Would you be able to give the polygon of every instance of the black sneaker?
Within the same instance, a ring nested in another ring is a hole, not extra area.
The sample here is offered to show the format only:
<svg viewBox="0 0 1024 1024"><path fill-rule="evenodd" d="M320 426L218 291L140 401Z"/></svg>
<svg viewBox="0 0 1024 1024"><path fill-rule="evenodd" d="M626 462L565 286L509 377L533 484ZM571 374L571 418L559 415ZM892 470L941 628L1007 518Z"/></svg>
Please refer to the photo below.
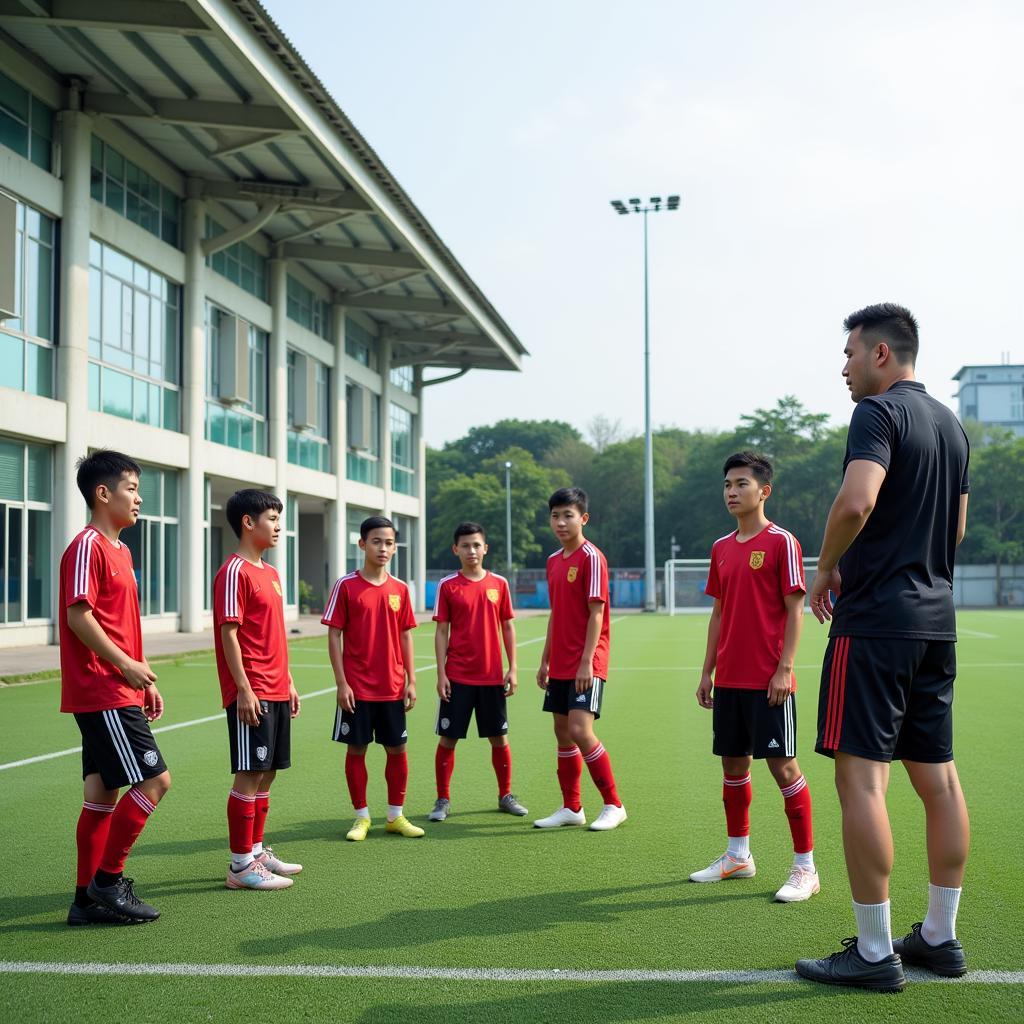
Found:
<svg viewBox="0 0 1024 1024"><path fill-rule="evenodd" d="M900 992L905 988L906 981L900 957L892 954L875 963L864 960L858 952L856 936L842 940L843 949L823 959L803 959L796 962L795 968L797 973L806 979L826 984L859 987L881 992Z"/></svg>
<svg viewBox="0 0 1024 1024"><path fill-rule="evenodd" d="M966 959L961 943L955 939L949 940L934 946L928 943L921 934L922 922L913 924L910 933L902 938L893 941L894 950L905 963L923 967L938 975L946 977L960 977L967 973Z"/></svg>
<svg viewBox="0 0 1024 1024"><path fill-rule="evenodd" d="M73 903L69 909L67 920L68 926L81 926L97 924L116 925L123 925L136 923L134 920L110 909L104 905L95 902L83 907Z"/></svg>
<svg viewBox="0 0 1024 1024"><path fill-rule="evenodd" d="M139 899L135 894L133 887L134 883L133 879L122 877L111 886L101 887L96 884L95 877L89 884L87 891L89 898L116 913L129 918L134 922L148 922L156 920L161 914L157 909Z"/></svg>

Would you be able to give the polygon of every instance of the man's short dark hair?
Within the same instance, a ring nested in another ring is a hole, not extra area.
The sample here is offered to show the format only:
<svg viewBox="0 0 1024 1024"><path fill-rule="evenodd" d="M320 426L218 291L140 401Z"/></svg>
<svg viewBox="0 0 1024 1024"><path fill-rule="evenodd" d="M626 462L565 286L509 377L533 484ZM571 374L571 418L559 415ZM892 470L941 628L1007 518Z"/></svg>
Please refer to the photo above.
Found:
<svg viewBox="0 0 1024 1024"><path fill-rule="evenodd" d="M139 464L124 454L112 450L98 449L87 456L80 458L76 464L77 472L76 481L89 509L93 509L95 504L95 491L98 486L104 485L113 490L121 480L122 475L128 473L140 478L142 470Z"/></svg>
<svg viewBox="0 0 1024 1024"><path fill-rule="evenodd" d="M486 532L481 524L471 521L465 521L458 524L453 535L453 544L457 545L460 537L481 534L486 544Z"/></svg>
<svg viewBox="0 0 1024 1024"><path fill-rule="evenodd" d="M279 498L272 493L257 489L248 488L237 491L228 499L225 509L225 514L229 524L237 537L241 537L243 524L242 520L245 515L250 516L253 520L257 520L261 514L269 510L275 510L279 513L283 512L283 504Z"/></svg>
<svg viewBox="0 0 1024 1024"><path fill-rule="evenodd" d="M387 528L393 531L397 541L398 532L391 519L378 515L367 517L360 525L360 538L365 541L371 531L378 529Z"/></svg>
<svg viewBox="0 0 1024 1024"><path fill-rule="evenodd" d="M744 451L733 454L726 459L723 468L723 477L732 469L749 468L750 473L761 486L770 485L773 479L773 466L767 458L757 453L750 451Z"/></svg>
<svg viewBox="0 0 1024 1024"><path fill-rule="evenodd" d="M559 489L552 494L548 501L549 511L561 507L574 507L582 514L588 512L588 495L583 489L574 486Z"/></svg>
<svg viewBox="0 0 1024 1024"><path fill-rule="evenodd" d="M914 316L907 308L893 303L879 303L868 306L849 315L844 321L844 327L848 334L860 326L862 339L867 334L876 342L885 341L901 364L915 365L919 348L918 325Z"/></svg>

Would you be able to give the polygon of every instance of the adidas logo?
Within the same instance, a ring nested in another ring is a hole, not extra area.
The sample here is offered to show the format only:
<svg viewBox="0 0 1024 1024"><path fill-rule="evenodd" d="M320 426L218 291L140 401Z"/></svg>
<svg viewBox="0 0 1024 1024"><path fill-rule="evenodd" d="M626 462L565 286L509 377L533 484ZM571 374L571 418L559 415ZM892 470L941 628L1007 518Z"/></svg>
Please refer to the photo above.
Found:
<svg viewBox="0 0 1024 1024"><path fill-rule="evenodd" d="M769 742L768 747L770 749L779 749L779 744L774 738Z"/></svg>

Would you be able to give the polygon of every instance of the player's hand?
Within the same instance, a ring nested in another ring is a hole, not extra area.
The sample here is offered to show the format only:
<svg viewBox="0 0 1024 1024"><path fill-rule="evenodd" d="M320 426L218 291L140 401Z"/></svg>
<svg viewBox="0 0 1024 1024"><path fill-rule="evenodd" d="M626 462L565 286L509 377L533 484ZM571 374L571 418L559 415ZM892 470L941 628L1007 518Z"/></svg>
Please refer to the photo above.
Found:
<svg viewBox="0 0 1024 1024"><path fill-rule="evenodd" d="M337 704L343 710L354 714L356 706L356 702L354 692L347 683L342 682L337 684Z"/></svg>
<svg viewBox="0 0 1024 1024"><path fill-rule="evenodd" d="M445 702L449 701L451 696L451 683L445 675L439 675L437 685L437 692L441 700Z"/></svg>
<svg viewBox="0 0 1024 1024"><path fill-rule="evenodd" d="M548 684L548 665L546 662L541 664L536 677L538 687L543 690L547 690Z"/></svg>
<svg viewBox="0 0 1024 1024"><path fill-rule="evenodd" d="M415 705L417 698L415 682L410 681L405 688L404 699L404 707L406 711L411 711Z"/></svg>
<svg viewBox="0 0 1024 1024"><path fill-rule="evenodd" d="M152 684L144 688L144 698L143 711L148 721L155 721L162 717L164 710L164 701L156 686Z"/></svg>
<svg viewBox="0 0 1024 1024"><path fill-rule="evenodd" d="M514 696L518 688L516 669L510 669L505 675L503 683L505 695L509 697Z"/></svg>
<svg viewBox="0 0 1024 1024"><path fill-rule="evenodd" d="M293 682L289 685L290 718L294 718L299 715L301 708L301 701Z"/></svg>
<svg viewBox="0 0 1024 1024"><path fill-rule="evenodd" d="M696 698L698 703L702 708L709 709L713 709L714 703L712 696L713 684L711 675L707 673L703 673L701 677L699 685L696 692Z"/></svg>
<svg viewBox="0 0 1024 1024"><path fill-rule="evenodd" d="M830 595L830 591L838 597L841 590L841 576L837 567L829 572L816 572L809 595L809 602L812 612L820 623L831 620L833 612L833 605Z"/></svg>
<svg viewBox="0 0 1024 1024"><path fill-rule="evenodd" d="M593 685L593 665L592 660L581 660L579 667L576 674L575 685L576 694L581 694L590 690Z"/></svg>
<svg viewBox="0 0 1024 1024"><path fill-rule="evenodd" d="M156 681L157 676L145 661L138 661L126 657L120 667L121 673L128 684L135 689L143 689Z"/></svg>
<svg viewBox="0 0 1024 1024"><path fill-rule="evenodd" d="M243 724L251 726L258 726L261 710L260 702L252 690L238 691L236 708L238 720Z"/></svg>
<svg viewBox="0 0 1024 1024"><path fill-rule="evenodd" d="M770 706L781 706L793 691L793 671L779 669L773 675L768 686L767 697Z"/></svg>

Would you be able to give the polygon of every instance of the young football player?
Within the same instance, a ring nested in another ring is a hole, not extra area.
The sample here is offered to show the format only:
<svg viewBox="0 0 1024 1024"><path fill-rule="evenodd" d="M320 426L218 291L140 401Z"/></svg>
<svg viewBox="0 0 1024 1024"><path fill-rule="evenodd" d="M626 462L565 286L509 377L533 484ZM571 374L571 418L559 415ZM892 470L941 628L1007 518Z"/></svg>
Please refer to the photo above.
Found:
<svg viewBox="0 0 1024 1024"><path fill-rule="evenodd" d="M802 902L819 892L820 884L813 857L811 795L796 759L796 718L794 661L802 624L805 591L801 549L796 537L767 520L763 506L772 492L773 467L766 458L747 451L729 456L724 465L724 498L728 512L736 519L737 529L714 543L706 593L715 598L709 625L705 661L696 695L699 706L713 711L713 752L722 758L724 775L723 796L727 826L727 850L707 868L690 874L691 881L704 883L755 876L755 864L750 852L749 808L752 800L751 759L764 759L782 793L795 851L789 877L774 897L779 902Z"/></svg>
<svg viewBox="0 0 1024 1024"><path fill-rule="evenodd" d="M550 523L561 547L547 559L547 577L551 611L537 682L545 692L543 709L552 714L557 746L557 773L564 804L549 816L533 822L538 829L587 824L579 790L584 762L605 803L600 815L590 824L590 830L603 831L616 828L628 817L617 793L610 757L594 733L593 723L600 716L608 670L610 629L607 562L603 553L583 537L583 529L589 519L587 494L577 486L557 490L549 500Z"/></svg>
<svg viewBox="0 0 1024 1024"><path fill-rule="evenodd" d="M407 585L389 574L387 567L396 550L397 533L391 519L374 515L361 522L359 546L365 554L363 569L339 578L332 591L321 622L329 627L328 648L337 686L337 704L333 740L349 745L344 770L356 818L346 837L350 841L364 841L371 825L367 800L368 775L364 757L371 740L383 745L387 754L385 769L388 797L387 832L411 838L423 837L424 830L412 824L403 813L408 780L406 713L415 706L416 692L411 629L417 627Z"/></svg>
<svg viewBox="0 0 1024 1024"><path fill-rule="evenodd" d="M289 670L281 584L276 568L263 560L264 553L278 545L283 504L274 494L253 488L235 492L226 502L226 517L239 542L237 551L221 566L213 583L215 652L223 705L226 710L233 784L226 802L231 860L225 883L227 888L267 890L288 888L303 866L281 860L263 840L271 787L278 771L290 767L290 724L301 706Z"/></svg>
<svg viewBox="0 0 1024 1024"><path fill-rule="evenodd" d="M436 726L439 742L435 756L437 799L428 819L442 822L450 814L450 785L455 763L456 743L467 736L470 719L475 713L478 736L489 739L492 763L498 783L498 811L524 817L528 812L511 792L512 756L509 742L506 698L514 695L517 689L514 617L508 583L504 578L484 568L483 559L488 550L484 529L476 522L462 522L454 530L452 551L460 560L461 570L443 578L438 587L433 618L436 623L435 641L439 703ZM502 665L502 645L508 660L507 672Z"/></svg>

